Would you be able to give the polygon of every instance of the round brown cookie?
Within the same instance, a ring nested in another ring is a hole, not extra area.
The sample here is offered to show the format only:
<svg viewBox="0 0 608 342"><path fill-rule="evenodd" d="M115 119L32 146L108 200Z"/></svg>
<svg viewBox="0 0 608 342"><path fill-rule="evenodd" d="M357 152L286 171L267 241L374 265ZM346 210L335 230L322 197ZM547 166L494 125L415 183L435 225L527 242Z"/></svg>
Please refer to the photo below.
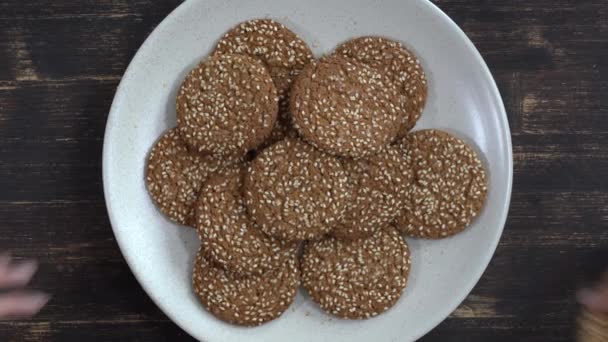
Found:
<svg viewBox="0 0 608 342"><path fill-rule="evenodd" d="M417 57L400 43L386 38L378 37L360 37L344 43L338 47L334 53L351 58L370 66L386 74L399 88L400 92L405 98L406 115L402 117L403 121L398 136L404 136L413 128L420 116L426 103L427 95L427 82L425 73Z"/></svg>
<svg viewBox="0 0 608 342"><path fill-rule="evenodd" d="M278 238L289 240L315 239L329 232L343 214L351 195L347 177L343 166L337 158L322 152L295 138L288 138L262 151L252 162L245 183L245 197L249 212L265 233Z"/></svg>
<svg viewBox="0 0 608 342"><path fill-rule="evenodd" d="M230 162L210 155L201 155L197 153L190 153L187 146L178 133L176 127L165 132L154 145L148 157L145 178L148 192L159 210L170 219L180 224L195 226L194 207L200 189L209 175Z"/></svg>
<svg viewBox="0 0 608 342"><path fill-rule="evenodd" d="M177 96L177 121L181 136L194 150L224 156L243 155L249 150L258 146L267 138L275 124L278 108L278 99L275 87L269 74L260 62L247 56L225 54L212 57L203 61L190 72L182 84Z"/></svg>
<svg viewBox="0 0 608 342"><path fill-rule="evenodd" d="M332 235L340 239L349 240L364 238L371 236L377 229L387 226L394 220L403 204L404 198L413 178L408 162L396 147L390 146L379 154L371 156L365 160L348 160L344 161L353 189L353 199L347 203L345 214L333 230Z"/></svg>
<svg viewBox="0 0 608 342"><path fill-rule="evenodd" d="M304 139L318 148L333 154L358 158L378 153L396 137L404 110L399 99L397 88L388 78L378 71L366 65L345 57L335 55L310 64L302 72L293 86L290 100L294 126Z"/></svg>
<svg viewBox="0 0 608 342"><path fill-rule="evenodd" d="M472 148L460 139L442 131L436 130L421 130L409 134L397 144L412 166L414 181L402 210L396 220L397 227L406 234L413 237L430 238L435 239L450 236L460 232L465 229L480 212L483 208L487 193L487 177L480 159Z"/></svg>
<svg viewBox="0 0 608 342"><path fill-rule="evenodd" d="M259 275L271 269L277 268L296 253L297 243L284 242L267 236L260 230L247 213L242 192L243 179L247 170L246 163L225 168L210 177L201 191L197 203L197 229L202 243L202 247L210 258L230 272L245 275L254 274Z"/></svg>
<svg viewBox="0 0 608 342"><path fill-rule="evenodd" d="M295 298L300 280L296 256L289 258L281 267L268 271L262 275L245 277L229 273L222 268L215 265L206 258L201 247L196 257L193 273L193 287L196 295L209 312L221 320L235 324L249 326L259 325L279 317L289 306Z"/></svg>
<svg viewBox="0 0 608 342"><path fill-rule="evenodd" d="M213 54L241 54L256 58L266 66L273 80L279 95L279 117L283 120L282 124L275 127L273 142L281 140L284 136L285 130L291 127L291 118L288 111L289 103L289 91L294 79L298 76L302 69L314 59L312 51L304 41L293 32L282 24L270 19L256 19L240 23L225 34L218 43Z"/></svg>
<svg viewBox="0 0 608 342"><path fill-rule="evenodd" d="M410 268L410 256L408 247L396 229L390 226L377 230L370 238L351 241L343 241L333 238L329 238L319 241L306 243L301 261L302 277L302 285L308 292L311 298L316 302L327 312L343 318L356 319L373 317L391 308L399 299L406 285Z"/></svg>

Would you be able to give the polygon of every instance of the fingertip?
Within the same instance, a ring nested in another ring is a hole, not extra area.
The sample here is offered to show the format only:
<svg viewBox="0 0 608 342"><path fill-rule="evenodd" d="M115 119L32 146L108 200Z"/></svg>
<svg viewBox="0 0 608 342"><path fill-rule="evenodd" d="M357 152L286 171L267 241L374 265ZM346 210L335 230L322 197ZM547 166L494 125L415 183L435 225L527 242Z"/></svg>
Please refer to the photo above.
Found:
<svg viewBox="0 0 608 342"><path fill-rule="evenodd" d="M37 261L33 260L27 260L13 266L9 270L7 278L10 283L14 286L24 286L28 284L38 269L38 265Z"/></svg>
<svg viewBox="0 0 608 342"><path fill-rule="evenodd" d="M52 297L50 294L43 292L32 292L30 296L30 301L32 308L39 310L43 307L49 302Z"/></svg>
<svg viewBox="0 0 608 342"><path fill-rule="evenodd" d="M600 312L604 313L608 312L608 291L604 288L591 289L587 288L582 288L584 289L579 290L576 295L577 301L588 309L595 312Z"/></svg>
<svg viewBox="0 0 608 342"><path fill-rule="evenodd" d="M49 301L51 297L50 295L43 292L30 292L24 297L22 301L22 305L23 305L21 309L24 316L32 316L37 314Z"/></svg>
<svg viewBox="0 0 608 342"><path fill-rule="evenodd" d="M30 291L26 292L14 292L0 296L0 320L5 319L21 318L30 317L38 313L48 302L51 298L49 294L39 291Z"/></svg>

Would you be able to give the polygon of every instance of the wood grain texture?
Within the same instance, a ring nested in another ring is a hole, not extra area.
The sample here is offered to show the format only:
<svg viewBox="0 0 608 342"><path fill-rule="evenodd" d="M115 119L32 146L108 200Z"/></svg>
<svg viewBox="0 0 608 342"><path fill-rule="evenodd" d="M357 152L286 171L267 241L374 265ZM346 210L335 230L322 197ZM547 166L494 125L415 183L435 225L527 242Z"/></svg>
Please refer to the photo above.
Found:
<svg viewBox="0 0 608 342"><path fill-rule="evenodd" d="M182 1L118 0L47 1L39 0L5 0L0 3L0 213L1 221L0 250L11 249L15 255L40 259L42 268L32 285L55 294L49 306L31 320L0 322L0 341L193 341L158 310L130 274L113 237L104 205L101 177L101 152L105 122L116 87L133 54L155 26ZM608 3L604 0L571 1L567 0L438 0L434 2L459 24L482 53L495 77L504 100L512 131L514 158L514 190L509 217L502 240L487 271L465 302L444 322L421 340L426 341L573 341L577 309L573 292L608 265L608 28Z"/></svg>

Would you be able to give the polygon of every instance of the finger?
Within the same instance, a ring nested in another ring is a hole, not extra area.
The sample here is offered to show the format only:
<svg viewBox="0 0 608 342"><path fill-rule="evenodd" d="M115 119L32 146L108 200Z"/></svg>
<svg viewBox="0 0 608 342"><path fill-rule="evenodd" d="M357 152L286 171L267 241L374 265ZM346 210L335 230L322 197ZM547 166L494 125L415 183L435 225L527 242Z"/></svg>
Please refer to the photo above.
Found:
<svg viewBox="0 0 608 342"><path fill-rule="evenodd" d="M25 261L18 264L6 266L4 269L0 268L0 287L21 287L27 285L35 273L38 268L38 263L35 261Z"/></svg>
<svg viewBox="0 0 608 342"><path fill-rule="evenodd" d="M0 319L6 319L16 317L28 317L38 313L49 300L50 296L41 292L15 292L0 296Z"/></svg>
<svg viewBox="0 0 608 342"><path fill-rule="evenodd" d="M602 286L597 288L589 289L582 289L577 292L577 298L578 302L587 307L589 310L597 312L608 313L608 286Z"/></svg>

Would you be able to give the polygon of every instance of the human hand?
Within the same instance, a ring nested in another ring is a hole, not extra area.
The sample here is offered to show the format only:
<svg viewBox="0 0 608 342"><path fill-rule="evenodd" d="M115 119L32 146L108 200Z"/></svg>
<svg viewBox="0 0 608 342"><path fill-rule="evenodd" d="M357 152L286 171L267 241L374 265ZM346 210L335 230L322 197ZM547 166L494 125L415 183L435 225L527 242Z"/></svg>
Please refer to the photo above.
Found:
<svg viewBox="0 0 608 342"><path fill-rule="evenodd" d="M608 273L606 273L601 281L593 287L589 288L583 288L577 292L577 300L583 307L577 319L578 323L577 342L593 342L608 341Z"/></svg>
<svg viewBox="0 0 608 342"><path fill-rule="evenodd" d="M7 291L0 291L0 320L3 320L20 317L28 317L37 313L50 299L49 295L39 291L25 290L24 288L29 282L35 273L38 267L37 262L31 260L17 263L12 262L9 254L0 254L0 290L9 290Z"/></svg>
<svg viewBox="0 0 608 342"><path fill-rule="evenodd" d="M608 314L608 272L599 283L595 286L591 288L583 288L577 292L577 299L579 303L586 307L589 311Z"/></svg>

